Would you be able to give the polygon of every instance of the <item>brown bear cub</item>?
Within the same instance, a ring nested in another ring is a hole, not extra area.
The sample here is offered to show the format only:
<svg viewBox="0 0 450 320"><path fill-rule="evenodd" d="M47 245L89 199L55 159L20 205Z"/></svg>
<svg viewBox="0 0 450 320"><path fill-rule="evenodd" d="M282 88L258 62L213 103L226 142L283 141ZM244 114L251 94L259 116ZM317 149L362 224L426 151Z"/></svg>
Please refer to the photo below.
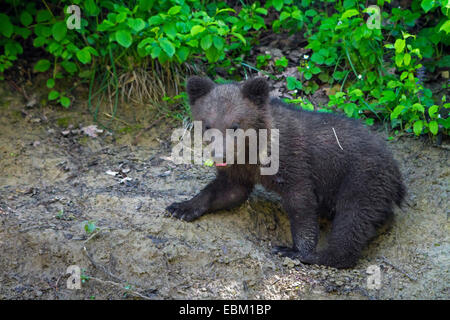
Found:
<svg viewBox="0 0 450 320"><path fill-rule="evenodd" d="M187 81L187 90L194 120L203 122L203 129L214 128L221 130L225 136L225 129L268 129L275 128L279 130L279 171L274 175L261 175L257 164L235 164L217 167L217 177L198 194L190 200L170 205L167 209L174 217L191 221L206 213L238 206L247 199L255 184L261 184L267 189L279 194L290 221L293 243L293 248L277 247L274 251L289 257L298 259L304 263L324 265L340 268L350 268L356 264L362 250L376 234L377 229L388 222L393 215L393 204L400 206L406 192L398 166L383 142L358 121L334 114L313 112L294 109L278 99L269 97L269 86L264 78L254 78L241 83L218 85L209 79L195 76ZM320 216L331 218L332 224L327 246L322 250L317 250Z"/></svg>

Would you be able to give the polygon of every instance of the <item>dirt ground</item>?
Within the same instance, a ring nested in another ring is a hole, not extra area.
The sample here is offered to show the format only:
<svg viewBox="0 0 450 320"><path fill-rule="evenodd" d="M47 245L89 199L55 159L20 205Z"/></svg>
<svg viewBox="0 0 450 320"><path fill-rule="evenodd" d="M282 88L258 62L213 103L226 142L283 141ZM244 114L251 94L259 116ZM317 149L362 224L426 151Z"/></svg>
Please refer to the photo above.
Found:
<svg viewBox="0 0 450 320"><path fill-rule="evenodd" d="M4 86L0 93L0 299L299 299L449 299L450 265L449 221L449 148L446 142L439 148L427 141L404 137L388 143L399 163L409 192L406 206L397 210L394 226L377 238L365 252L356 269L344 270L305 265L273 255L271 251L272 245L290 245L289 223L276 197L259 188L241 208L207 215L191 224L166 216L165 207L172 202L190 198L214 177L214 169L190 165L175 165L164 158L170 155L170 127L162 124L143 134L136 146L131 145L132 133L113 135L104 132L93 138L77 129L93 124L92 118L75 107L66 112L55 108L26 108L20 96ZM80 266L84 280L80 290L68 289L66 269L72 265ZM367 287L369 265L381 267L381 286L378 290ZM87 220L100 229L91 234L84 229ZM66 131L71 119L82 119L71 130ZM108 171L119 172L117 177Z"/></svg>

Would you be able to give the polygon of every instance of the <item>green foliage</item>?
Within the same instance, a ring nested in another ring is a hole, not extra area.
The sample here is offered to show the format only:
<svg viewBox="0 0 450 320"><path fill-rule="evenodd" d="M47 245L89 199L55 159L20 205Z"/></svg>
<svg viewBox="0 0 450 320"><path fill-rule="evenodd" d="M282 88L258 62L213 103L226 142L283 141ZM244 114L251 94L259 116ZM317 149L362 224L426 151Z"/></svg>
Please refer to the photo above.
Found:
<svg viewBox="0 0 450 320"><path fill-rule="evenodd" d="M284 57L279 58L275 60L275 66L278 67L279 70L283 70L284 69L288 66L288 62L287 58L283 56Z"/></svg>
<svg viewBox="0 0 450 320"><path fill-rule="evenodd" d="M449 0L437 1L413 1L410 9L390 8L389 1L378 1L381 11L381 20L386 22L380 24L379 28L369 24L371 11L365 7L366 2L357 0L335 1L311 1L307 0L295 5L290 1L272 2L276 10L281 12L279 19L273 22L274 31L286 30L293 32L302 30L309 41L307 47L312 50L311 56L300 64L299 69L302 79L286 78L288 90L301 90L306 94L312 93L319 87L318 83L329 83L335 93L330 95L329 110L342 110L348 117L363 118L369 126L374 123L373 118L389 122L391 126L418 135L424 133L435 135L441 132L448 134L449 125L447 116L449 104L436 99L419 78L418 73L425 65L427 71L432 72L438 67L450 67L450 57L445 54L445 49L450 43L448 32L450 12ZM416 23L420 19L427 21L425 28L419 28ZM408 34L407 30L418 30L417 35ZM320 9L327 3L331 3L327 10ZM302 11L294 17L289 12ZM297 84L301 79L305 80L302 85Z"/></svg>
<svg viewBox="0 0 450 320"><path fill-rule="evenodd" d="M270 54L266 54L264 55L258 55L256 58L256 65L258 69L260 69L268 65L269 62L271 58L272 58Z"/></svg>
<svg viewBox="0 0 450 320"><path fill-rule="evenodd" d="M111 66L115 64L123 70L131 70L149 59L156 60L163 65L170 63L179 64L200 59L213 64L220 60L235 59L240 53L249 51L252 40L252 33L266 27L263 17L268 13L258 2L245 6L238 12L221 2L204 5L202 2L191 0L180 1L176 0L158 1L141 0L127 4L121 1L100 0L96 1L90 0L51 0L41 3L30 2L22 0L6 0L9 7L9 15L0 13L0 48L4 49L0 57L0 73L12 66L18 55L23 53L22 42L31 37L33 46L44 49L52 58L39 60L34 67L35 72L54 71L50 77L54 80L46 85L51 89L57 86L58 80L68 76L91 77L96 66ZM81 14L81 29L68 29L68 20L71 16L67 13L67 7L73 3L79 6ZM68 98L54 90L49 93L49 100L56 100L65 107L70 105Z"/></svg>
<svg viewBox="0 0 450 320"><path fill-rule="evenodd" d="M100 229L96 226L96 222L94 221L86 221L84 227L85 231L87 234L91 234Z"/></svg>
<svg viewBox="0 0 450 320"><path fill-rule="evenodd" d="M262 2L239 1L239 8L222 1L175 0L138 0L127 2L116 0L47 0L39 3L22 0L6 0L6 10L0 13L0 78L24 52L24 44L28 43L47 52L34 64L33 71L47 73L48 100L70 107L70 93L61 89L60 80L64 78L79 78L90 82L91 86L104 75L99 87L104 88L107 81L114 84L117 93L119 72L133 70L138 66L155 66L156 62L168 71L170 66L187 64L195 69L200 65L213 75L219 66L233 78L238 78L246 67L259 71L273 64L278 72L283 72L290 64L286 57L274 59L268 54L257 56L255 68L246 63L251 47L257 45L262 30L304 35L310 52L297 66L301 77L286 77L286 85L304 109L310 109L312 104L299 96L313 93L322 85L330 86L330 103L320 111L340 110L350 117L364 119L369 126L375 119L389 123L392 128L417 134L448 134L448 104L445 97L437 99L418 76L424 67L429 72L450 66L450 56L446 50L450 42L450 0L413 0L409 8L394 7L389 0L377 0L382 24L376 25L377 13L368 7L368 2L360 0L270 0ZM79 30L68 28L69 20L73 18L66 10L72 3L80 7L81 23ZM162 101L181 107L181 112L190 113L184 97L178 96ZM179 114L167 111L168 115L181 119Z"/></svg>

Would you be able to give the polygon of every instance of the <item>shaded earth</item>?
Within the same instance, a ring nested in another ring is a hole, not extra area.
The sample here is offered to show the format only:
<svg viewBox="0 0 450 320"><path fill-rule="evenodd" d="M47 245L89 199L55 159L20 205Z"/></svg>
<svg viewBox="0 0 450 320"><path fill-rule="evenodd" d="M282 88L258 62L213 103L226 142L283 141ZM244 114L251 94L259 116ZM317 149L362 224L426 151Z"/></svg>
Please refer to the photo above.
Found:
<svg viewBox="0 0 450 320"><path fill-rule="evenodd" d="M92 118L76 108L66 111L47 109L26 109L17 94L9 94L9 88L0 88L0 299L302 299L449 299L450 265L449 221L449 146L434 147L430 142L407 137L400 138L388 143L399 163L409 192L406 206L397 210L394 225L371 243L355 269L345 270L306 265L271 254L272 246L291 244L289 224L276 196L258 188L247 202L237 209L206 215L190 224L167 216L164 208L171 203L192 197L214 177L214 169L191 165L176 165L169 161L171 127L161 123L141 136L136 147L130 143L132 134L111 135L105 131L93 138L78 129L92 124ZM67 289L67 268L73 265L80 266L83 280L81 290ZM371 264L379 268L382 280L379 288L368 288L368 268ZM70 131L66 119L80 119ZM95 231L89 232L85 228L87 221Z"/></svg>

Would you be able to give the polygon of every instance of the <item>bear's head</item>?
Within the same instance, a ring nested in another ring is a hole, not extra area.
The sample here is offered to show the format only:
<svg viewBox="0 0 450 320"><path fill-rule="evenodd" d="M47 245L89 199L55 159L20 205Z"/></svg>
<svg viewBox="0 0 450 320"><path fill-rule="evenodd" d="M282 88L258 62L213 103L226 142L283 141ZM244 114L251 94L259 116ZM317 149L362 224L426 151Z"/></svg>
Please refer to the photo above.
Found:
<svg viewBox="0 0 450 320"><path fill-rule="evenodd" d="M268 112L269 96L269 88L266 80L261 77L250 79L242 83L235 83L218 85L208 78L193 76L188 79L187 84L187 92L194 121L202 121L203 132L210 129L215 129L220 131L225 139L227 129L235 130L240 129L244 131L251 129L257 130L266 128L266 124L265 119ZM218 158L225 157L226 145L227 141L224 140L223 147L223 154L219 154Z"/></svg>

